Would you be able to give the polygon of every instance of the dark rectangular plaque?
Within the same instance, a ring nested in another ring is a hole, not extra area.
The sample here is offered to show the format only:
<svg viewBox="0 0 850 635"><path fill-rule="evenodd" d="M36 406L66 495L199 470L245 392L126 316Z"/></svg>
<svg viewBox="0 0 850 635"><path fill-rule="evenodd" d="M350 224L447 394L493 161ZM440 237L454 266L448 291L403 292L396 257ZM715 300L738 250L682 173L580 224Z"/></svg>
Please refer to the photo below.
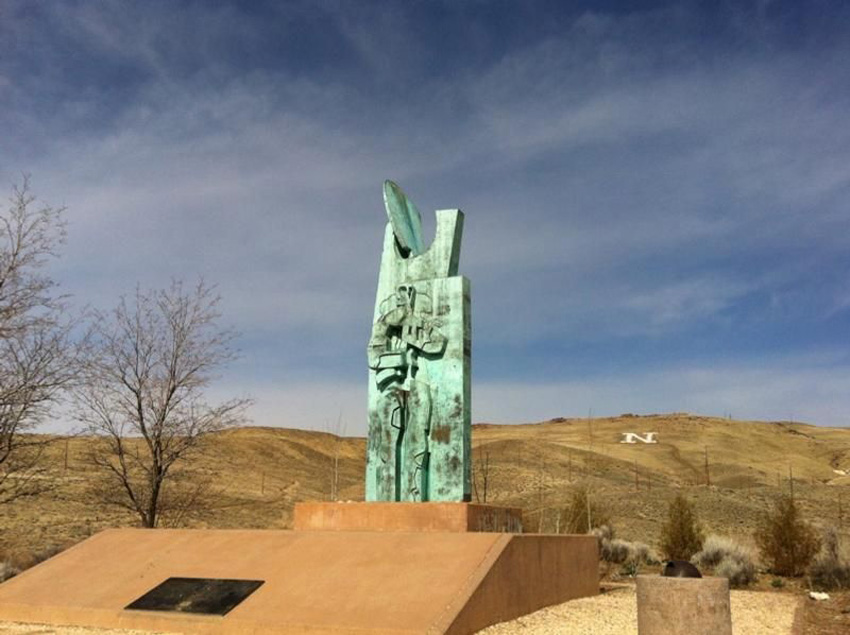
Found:
<svg viewBox="0 0 850 635"><path fill-rule="evenodd" d="M171 577L152 589L130 604L124 609L159 611L167 611L217 615L225 615L245 599L265 582L260 580L215 579Z"/></svg>

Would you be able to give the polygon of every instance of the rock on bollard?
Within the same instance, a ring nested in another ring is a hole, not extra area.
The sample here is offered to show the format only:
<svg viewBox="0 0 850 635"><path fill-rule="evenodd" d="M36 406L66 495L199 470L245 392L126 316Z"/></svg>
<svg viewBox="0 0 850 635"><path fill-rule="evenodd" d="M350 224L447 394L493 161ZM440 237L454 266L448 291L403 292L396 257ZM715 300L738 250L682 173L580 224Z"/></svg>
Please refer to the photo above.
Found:
<svg viewBox="0 0 850 635"><path fill-rule="evenodd" d="M729 583L728 579L719 577L687 578L652 576L637 576L638 635L732 635Z"/></svg>

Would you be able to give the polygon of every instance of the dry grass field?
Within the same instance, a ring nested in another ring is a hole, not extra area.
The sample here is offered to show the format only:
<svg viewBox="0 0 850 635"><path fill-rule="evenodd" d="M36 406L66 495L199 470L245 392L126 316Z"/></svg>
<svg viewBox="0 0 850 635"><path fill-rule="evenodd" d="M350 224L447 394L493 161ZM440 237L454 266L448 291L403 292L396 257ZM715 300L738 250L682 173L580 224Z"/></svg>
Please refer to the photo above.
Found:
<svg viewBox="0 0 850 635"><path fill-rule="evenodd" d="M474 468L477 498L483 502L485 474L487 503L524 507L527 530L555 531L558 511L568 503L574 486L588 487L594 502L608 513L619 537L656 546L668 501L681 490L694 502L707 533L722 533L749 544L758 517L780 493L788 493L791 487L807 518L820 528L837 527L850 543L850 524L846 519L850 505L850 460L850 429L816 427L798 423L741 421L678 414L586 419L561 419L525 425L477 425L473 427ZM210 436L183 476L210 483L206 508L182 520L187 526L229 528L286 528L291 526L293 505L301 500L363 500L365 440L309 431L255 427L230 430ZM83 437L53 440L45 457L44 494L0 506L0 558L23 568L106 527L136 525L138 520L126 511L100 506L92 493L99 479L85 455L93 440ZM828 603L807 605L801 615L805 633L832 635L850 627L850 597L844 592ZM624 433L655 433L656 443L621 443ZM788 580L781 592L801 598L805 591L805 580ZM770 592L772 576L762 576L754 588ZM33 632L0 625L1 632ZM612 579L617 579L618 566L606 569Z"/></svg>
<svg viewBox="0 0 850 635"><path fill-rule="evenodd" d="M487 502L524 507L531 530L554 531L557 510L569 501L572 486L587 484L595 501L607 510L620 537L655 544L668 501L678 491L685 491L695 503L706 530L748 540L758 516L780 492L789 492L791 474L795 493L807 516L818 525L844 528L850 505L850 477L837 473L850 467L850 429L826 428L796 423L739 421L677 414L586 419L561 419L528 425L475 425L473 431L474 459L478 499L484 499L484 465L487 469ZM294 504L302 500L362 500L365 440L309 431L255 427L229 430L212 436L188 470L187 476L210 481L208 509L183 521L191 527L289 528ZM0 507L0 549L26 564L25 559L77 541L105 527L136 525L137 519L123 510L102 508L89 493L98 476L85 457L90 438L78 437L54 442L46 456L48 492ZM656 433L657 444L621 443L624 432Z"/></svg>

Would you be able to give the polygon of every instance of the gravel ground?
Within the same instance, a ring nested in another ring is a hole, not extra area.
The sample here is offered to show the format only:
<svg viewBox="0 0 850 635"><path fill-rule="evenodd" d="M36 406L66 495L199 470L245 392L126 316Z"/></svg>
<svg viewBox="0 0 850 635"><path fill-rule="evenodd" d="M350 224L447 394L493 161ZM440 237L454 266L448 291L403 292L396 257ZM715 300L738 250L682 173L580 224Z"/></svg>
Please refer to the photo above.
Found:
<svg viewBox="0 0 850 635"><path fill-rule="evenodd" d="M513 621L501 623L480 631L478 635L513 635L519 633L523 635L637 635L637 608L634 585L615 588L595 597L576 600L546 608ZM799 598L789 594L753 592L732 590L730 595L734 635L790 635Z"/></svg>
<svg viewBox="0 0 850 635"><path fill-rule="evenodd" d="M637 612L634 586L621 586L595 597L575 600L541 610L513 621L495 625L481 631L478 635L513 635L519 633L523 635L637 635ZM790 594L742 591L732 590L731 597L733 628L735 635L790 635L799 597ZM74 627L56 627L32 624L0 623L0 635L146 635L143 631L129 630L109 630Z"/></svg>
<svg viewBox="0 0 850 635"><path fill-rule="evenodd" d="M120 629L104 629L80 627L64 627L36 624L29 624L5 622L0 622L0 635L151 635L151 632L147 631Z"/></svg>

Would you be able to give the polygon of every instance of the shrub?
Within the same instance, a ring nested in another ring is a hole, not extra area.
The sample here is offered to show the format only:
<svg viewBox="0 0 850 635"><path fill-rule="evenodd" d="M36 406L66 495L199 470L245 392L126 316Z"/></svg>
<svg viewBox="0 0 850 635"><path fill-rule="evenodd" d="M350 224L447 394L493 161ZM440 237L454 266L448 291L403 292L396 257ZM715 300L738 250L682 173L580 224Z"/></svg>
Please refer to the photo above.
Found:
<svg viewBox="0 0 850 635"><path fill-rule="evenodd" d="M703 534L698 522L696 513L692 504L680 493L671 501L666 519L661 531L661 548L664 555L671 560L689 560L695 554L701 550L703 542Z"/></svg>
<svg viewBox="0 0 850 635"><path fill-rule="evenodd" d="M591 498L588 488L584 487L575 487L572 492L569 505L561 510L559 524L561 532L568 533L591 533L594 528L610 525L610 516L602 506ZM587 517L590 511L590 518Z"/></svg>
<svg viewBox="0 0 850 635"><path fill-rule="evenodd" d="M616 564L624 563L628 558L629 553L628 542L614 538L613 528L609 525L602 525L604 526L594 528L590 533L598 539L599 555L603 561Z"/></svg>
<svg viewBox="0 0 850 635"><path fill-rule="evenodd" d="M628 542L620 539L615 539L602 542L600 548L602 560L617 564L621 564L629 560L630 552L630 546Z"/></svg>
<svg viewBox="0 0 850 635"><path fill-rule="evenodd" d="M11 562L7 561L0 561L0 583L13 577L20 572L18 568L14 566Z"/></svg>
<svg viewBox="0 0 850 635"><path fill-rule="evenodd" d="M701 567L716 567L723 558L724 555L730 551L732 547L732 543L731 539L715 535L709 535L704 541L702 549L691 557L691 562Z"/></svg>
<svg viewBox="0 0 850 635"><path fill-rule="evenodd" d="M607 524L594 528L590 533L597 537L600 543L603 541L609 541L614 539L614 531L612 526L608 524Z"/></svg>
<svg viewBox="0 0 850 635"><path fill-rule="evenodd" d="M645 543L637 542L626 542L628 549L628 556L623 565L622 573L631 577L633 577L639 573L641 566L649 564L658 564L659 560L656 556Z"/></svg>
<svg viewBox="0 0 850 635"><path fill-rule="evenodd" d="M815 530L802 517L794 500L788 496L784 496L777 500L774 509L764 513L754 535L764 562L775 575L796 576L801 575L812 561L820 546Z"/></svg>
<svg viewBox="0 0 850 635"><path fill-rule="evenodd" d="M771 586L774 588L783 588L784 586L784 580L781 578L774 578L771 582Z"/></svg>
<svg viewBox="0 0 850 635"><path fill-rule="evenodd" d="M702 550L693 556L692 561L702 567L708 567L714 569L715 575L728 578L732 587L746 586L757 579L757 571L755 561L751 551L731 538L715 535L710 535L705 539Z"/></svg>
<svg viewBox="0 0 850 635"><path fill-rule="evenodd" d="M634 576L639 570L641 565L657 563L658 561L655 555L645 543L627 541L615 538L613 530L610 526L606 525L592 531L599 541L599 553L602 560L609 563L623 565L621 571L622 575Z"/></svg>
<svg viewBox="0 0 850 635"><path fill-rule="evenodd" d="M639 563L629 560L623 564L620 570L620 576L635 577L639 572Z"/></svg>
<svg viewBox="0 0 850 635"><path fill-rule="evenodd" d="M746 550L731 538L712 534L705 539L702 549L692 557L692 561L700 566L713 568L718 566L723 559L729 557L736 559L744 555Z"/></svg>
<svg viewBox="0 0 850 635"><path fill-rule="evenodd" d="M850 564L841 556L839 538L835 529L829 529L824 536L822 547L809 569L809 577L812 585L820 590L830 590L850 588Z"/></svg>
<svg viewBox="0 0 850 635"><path fill-rule="evenodd" d="M646 543L637 542L630 543L630 550L629 559L633 561L645 564L659 564L660 560L657 555Z"/></svg>
<svg viewBox="0 0 850 635"><path fill-rule="evenodd" d="M713 570L716 576L729 578L730 587L742 587L747 586L757 579L757 571L755 563L752 558L739 560L727 557L721 560L717 567Z"/></svg>
<svg viewBox="0 0 850 635"><path fill-rule="evenodd" d="M66 543L61 545L57 544L53 544L33 550L25 549L12 550L0 552L0 582L13 577L30 568L54 556L66 549L70 544Z"/></svg>
<svg viewBox="0 0 850 635"><path fill-rule="evenodd" d="M33 563L29 566L34 566L60 553L66 549L67 545L52 544L35 551L32 554Z"/></svg>
<svg viewBox="0 0 850 635"><path fill-rule="evenodd" d="M14 568L19 573L36 565L56 555L64 550L69 545L62 545L52 544L41 548L33 550L23 550L10 555L7 559L8 564Z"/></svg>

